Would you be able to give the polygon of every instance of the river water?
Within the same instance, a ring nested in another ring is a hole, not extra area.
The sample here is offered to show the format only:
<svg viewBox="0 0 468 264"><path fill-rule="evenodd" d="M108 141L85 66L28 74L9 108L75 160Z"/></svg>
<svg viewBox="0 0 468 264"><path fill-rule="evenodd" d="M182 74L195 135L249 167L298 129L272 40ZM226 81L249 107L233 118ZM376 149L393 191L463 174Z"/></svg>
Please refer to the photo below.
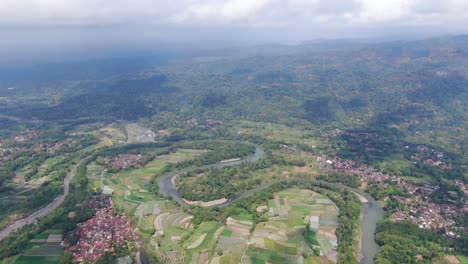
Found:
<svg viewBox="0 0 468 264"><path fill-rule="evenodd" d="M363 208L363 216L361 224L361 253L362 257L360 261L361 264L370 264L374 263L374 259L379 249L379 247L375 241L375 233L378 222L382 219L384 212L379 203L368 194L359 189L353 188L340 184L336 184L337 186L342 187L359 194L366 198L368 202L362 202ZM187 168L187 169L172 171L162 175L157 178L160 193L171 197L177 202L183 206L187 206L178 192L173 183L173 179L179 175L186 172L192 171L196 168ZM240 160L222 163L206 165L198 168L204 169L213 168L221 168L236 165L245 162L255 162L262 158L266 154L261 146L256 146L255 153ZM237 195L231 198L224 203L216 206L223 207L227 206L236 200L243 197L249 196L258 191L269 187L273 183L269 183L252 189Z"/></svg>
<svg viewBox="0 0 468 264"><path fill-rule="evenodd" d="M363 208L363 216L361 224L361 253L362 255L360 261L361 264L374 264L374 259L379 250L379 246L375 241L375 233L377 225L384 215L384 211L378 202L370 195L359 189L349 187L341 184L336 184L339 186L345 188L358 194L362 196L367 199L367 202L362 202Z"/></svg>
<svg viewBox="0 0 468 264"><path fill-rule="evenodd" d="M173 200L184 206L188 205L182 200L182 198L176 189L173 183L173 179L179 175L196 169L192 167L185 169L172 171L162 175L157 178L157 182L159 187L159 191L161 194L169 196L173 198ZM265 153L262 147L256 145L255 153L244 158L240 160L233 161L213 164L202 166L197 168L203 169L216 168L221 168L235 165L240 164L244 162L253 162L257 161L263 157ZM242 194L230 199L226 202L217 206L227 206L235 200L244 195Z"/></svg>

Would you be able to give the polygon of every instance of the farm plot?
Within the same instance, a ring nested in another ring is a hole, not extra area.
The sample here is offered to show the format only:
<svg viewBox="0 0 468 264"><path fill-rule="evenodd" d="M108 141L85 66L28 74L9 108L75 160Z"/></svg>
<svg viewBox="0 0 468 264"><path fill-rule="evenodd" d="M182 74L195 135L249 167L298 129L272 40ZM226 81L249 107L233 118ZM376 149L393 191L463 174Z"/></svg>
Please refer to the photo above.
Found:
<svg viewBox="0 0 468 264"><path fill-rule="evenodd" d="M60 257L58 256L19 256L14 263L15 264L55 264L59 263Z"/></svg>
<svg viewBox="0 0 468 264"><path fill-rule="evenodd" d="M150 210L152 212L152 216L147 217L147 219L152 219L152 230L154 230L154 235L150 237L150 242L162 257L169 261L164 263L175 263L169 252L174 251L182 252L186 251L186 246L183 242L190 238L190 237L193 232L193 228L191 221L193 217L183 211L173 203L166 200L157 200L150 206L146 206L147 214ZM148 220L143 220L140 226L141 229L146 228L145 226L150 224ZM191 257L190 253L187 257Z"/></svg>
<svg viewBox="0 0 468 264"><path fill-rule="evenodd" d="M192 236L183 243L186 249L195 251L196 252L200 252L214 244L219 236L222 232L224 228L221 223L211 221L207 222L204 222L197 228Z"/></svg>
<svg viewBox="0 0 468 264"><path fill-rule="evenodd" d="M140 228L142 227L147 233L151 233L151 225L148 224L152 221L150 215L141 215L141 210L137 210L141 204L151 203L155 199L153 194L148 192L146 189L147 185L154 176L163 172L165 165L169 163L173 163L192 158L204 152L203 150L181 149L173 153L166 155L159 156L147 164L143 168L137 169L130 169L113 174L107 173L105 175L104 184L110 187L114 191L113 199L117 206L123 209L132 216L137 216ZM100 167L94 163L89 164L90 172L97 175L102 171L103 167ZM100 180L96 179L92 184L97 189L100 184ZM144 222L144 227L140 225Z"/></svg>
<svg viewBox="0 0 468 264"><path fill-rule="evenodd" d="M37 263L52 264L59 263L60 258L63 253L63 249L60 244L62 237L60 230L50 230L36 235L28 244L24 252L15 259L14 260L13 264Z"/></svg>
<svg viewBox="0 0 468 264"><path fill-rule="evenodd" d="M94 123L92 124L81 125L70 134L71 135L89 134L94 136L98 138L99 142L96 144L87 147L88 150L93 149L124 143L126 139L126 137L119 125L115 124L106 125L101 123Z"/></svg>
<svg viewBox="0 0 468 264"><path fill-rule="evenodd" d="M243 253L246 249L248 245L250 238L250 230L253 224L250 220L241 220L234 217L228 217L225 224L224 229L221 234L215 252L221 252L222 256L213 257L212 263L240 263Z"/></svg>
<svg viewBox="0 0 468 264"><path fill-rule="evenodd" d="M110 185L117 195L121 196L124 195L126 190L131 191L145 192L145 187L155 175L161 174L164 170L166 164L175 163L185 160L191 159L205 152L202 150L197 150L181 149L173 153L166 155L159 156L145 165L143 168L135 169L128 169L108 176L105 181L106 185Z"/></svg>
<svg viewBox="0 0 468 264"><path fill-rule="evenodd" d="M181 263L182 258L179 256L184 256L183 261L186 263L207 263L207 262L211 256L209 249L214 248L216 241L223 231L224 229L221 223L211 221L209 222L203 222L195 231L191 226L188 230L182 227L184 222L192 217L181 214L163 213L157 216L162 216L162 220L154 220L159 221L158 225L163 229L163 234L157 233L153 238L152 243L156 248L162 262L163 263ZM177 252L179 257L174 256L171 252Z"/></svg>
<svg viewBox="0 0 468 264"><path fill-rule="evenodd" d="M336 261L336 251L337 239L335 233L337 225L338 208L325 196L309 190L289 189L275 194L275 197L268 202L268 209L269 221L258 224L255 229L250 240L251 244L246 252L248 262L244 258L243 262L247 263L261 263L265 262L276 263L295 263L303 260L301 256L310 256L303 261L309 262L314 258L314 254L320 255L332 261Z"/></svg>

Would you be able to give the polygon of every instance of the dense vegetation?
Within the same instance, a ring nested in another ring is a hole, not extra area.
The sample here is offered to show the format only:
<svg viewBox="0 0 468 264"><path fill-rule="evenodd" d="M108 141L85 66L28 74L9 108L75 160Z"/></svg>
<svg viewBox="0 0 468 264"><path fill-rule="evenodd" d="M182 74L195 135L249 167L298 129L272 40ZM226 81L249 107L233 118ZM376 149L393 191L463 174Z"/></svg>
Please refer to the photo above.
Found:
<svg viewBox="0 0 468 264"><path fill-rule="evenodd" d="M378 227L376 239L381 248L376 259L376 264L397 263L433 263L442 257L447 247L465 247L466 251L466 244L464 245L451 239L445 237L440 234L433 231L418 228L415 224L403 222L397 223L385 222Z"/></svg>
<svg viewBox="0 0 468 264"><path fill-rule="evenodd" d="M44 218L41 218L38 225L29 225L8 236L0 242L0 259L20 253L34 236L36 234L46 230L53 226L56 228L60 228L67 232L75 229L77 224L86 220L93 215L93 211L88 207L79 206L81 203L89 198L92 193L89 191L87 178L86 175L86 165L89 161L84 161L77 166L75 175L71 187L70 195L66 199L63 205L59 208ZM77 214L72 220L67 216L72 210Z"/></svg>
<svg viewBox="0 0 468 264"><path fill-rule="evenodd" d="M208 201L221 198L230 198L255 187L274 180L264 177L272 167L294 167L310 178L307 167L312 155L336 156L370 165L385 173L408 178L422 183L430 182L440 188L429 197L434 203L447 203L462 208L463 191L453 180L468 183L466 150L468 119L468 36L460 36L420 41L354 45L342 44L332 49L306 44L295 47L269 47L259 56L232 53L220 59L182 61L153 68L154 63L137 63L138 75L128 69L108 70L122 75L115 77L108 73L95 74L83 81L84 68L76 67L77 73L66 73L42 79L39 68L33 71L41 81L32 85L0 73L0 127L2 154L0 165L0 191L5 194L15 189L14 177L27 181L48 177L44 183L31 192L23 204L3 199L0 208L4 212L29 212L49 202L62 191L63 178L76 165L71 194L60 208L41 221L38 226L28 226L0 242L0 258L20 252L35 233L55 225L66 231L74 229L77 223L90 217L92 212L76 205L85 201L91 194L86 176L87 163L93 162L106 167L109 173L121 172L121 168L111 168L105 160L123 154L144 154L143 165L156 157L186 148L208 151L196 157L164 166L162 173L198 167L228 159L246 157L255 151L255 144L260 144L266 149L266 157L258 162L222 168L201 169L182 174L177 181L177 187L183 197L189 200ZM353 194L323 182L339 183L354 187L362 185L356 177L341 172L317 176L318 182L282 182L235 202L226 208L191 207L185 210L194 216L194 226L209 220L223 221L229 215L247 215L256 223L265 221L265 215L256 212L256 207L270 198L273 192L294 186L316 190L329 196L340 208L338 235L338 263L356 263L356 235L360 211L359 202ZM375 238L382 247L376 263L431 263L452 250L466 254L466 236L451 240L437 232L422 230L409 223L394 223L383 221ZM98 142L94 135L75 133L80 125L97 122L123 122L138 120L156 132L156 142L93 147ZM404 207L394 196L409 196L403 188L388 180L387 187L372 183L364 190L384 203L388 214ZM240 121L282 125L300 131L257 131ZM40 131L40 135L24 142L11 140L27 128ZM158 196L157 174L143 187ZM71 138L74 143L52 151L53 145ZM458 226L466 226L466 216L462 212L456 219ZM106 255L99 261L104 263L116 261L112 256ZM70 221L65 215L73 209L78 216ZM5 89L14 84L17 89Z"/></svg>
<svg viewBox="0 0 468 264"><path fill-rule="evenodd" d="M234 158L242 158L254 153L255 149L255 146L239 142L221 141L207 141L189 142L185 141L175 145L180 148L198 149L207 150L208 152L203 154L198 157L194 159L177 163L175 166L178 169L186 168L192 166L200 166L217 163L218 162Z"/></svg>
<svg viewBox="0 0 468 264"><path fill-rule="evenodd" d="M237 194L259 185L267 179L262 179L261 174L255 174L259 171L276 165L291 166L304 166L303 160L299 162L292 160L287 160L278 155L274 155L267 151L266 157L254 163L247 163L221 168L213 168L205 170L198 170L183 174L177 178L176 186L181 196L188 200L197 201L208 201L223 198L230 198Z"/></svg>
<svg viewBox="0 0 468 264"><path fill-rule="evenodd" d="M358 177L352 176L353 175L349 175L342 173L332 172L326 175L320 175L315 179L329 182L336 183L340 183L350 187L355 187L353 188L359 187L361 183Z"/></svg>

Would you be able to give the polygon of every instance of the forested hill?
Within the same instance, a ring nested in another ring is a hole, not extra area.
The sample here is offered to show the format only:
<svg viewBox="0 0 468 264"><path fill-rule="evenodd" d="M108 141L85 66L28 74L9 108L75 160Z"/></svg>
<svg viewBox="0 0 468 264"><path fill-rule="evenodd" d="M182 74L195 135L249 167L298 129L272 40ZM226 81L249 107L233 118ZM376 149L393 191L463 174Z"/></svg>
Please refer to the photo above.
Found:
<svg viewBox="0 0 468 264"><path fill-rule="evenodd" d="M307 43L297 46L273 46L263 47L268 52L261 52L262 47L251 48L234 53L200 57L194 57L146 67L132 60L132 65L139 65L139 74L124 74L125 67L120 67L119 77L108 79L69 79L51 82L35 87L17 85L13 82L0 86L1 113L26 118L54 120L84 118L130 120L152 116L158 113L169 112L189 118L216 118L224 120L241 119L287 123L301 121L320 127L337 128L390 127L404 133L432 133L445 134L449 142L456 132L457 141L467 125L468 79L468 36L457 36L415 41L402 41L374 44L335 42L327 49L325 44Z"/></svg>

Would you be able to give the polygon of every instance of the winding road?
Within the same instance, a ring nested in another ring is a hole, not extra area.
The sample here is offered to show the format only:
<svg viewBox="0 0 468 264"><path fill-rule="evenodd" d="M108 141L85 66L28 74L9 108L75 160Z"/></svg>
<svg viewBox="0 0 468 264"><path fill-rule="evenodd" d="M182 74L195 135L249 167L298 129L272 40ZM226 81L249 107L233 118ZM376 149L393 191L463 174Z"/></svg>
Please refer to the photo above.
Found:
<svg viewBox="0 0 468 264"><path fill-rule="evenodd" d="M16 221L12 224L1 230L0 231L0 240L2 240L10 234L15 231L29 224L33 224L37 222L37 220L46 216L59 207L64 201L69 192L70 185L70 181L73 175L72 171L74 171L77 166L76 164L69 173L65 176L64 181L64 191L63 195L56 197L51 203L44 207L31 214L25 218Z"/></svg>

